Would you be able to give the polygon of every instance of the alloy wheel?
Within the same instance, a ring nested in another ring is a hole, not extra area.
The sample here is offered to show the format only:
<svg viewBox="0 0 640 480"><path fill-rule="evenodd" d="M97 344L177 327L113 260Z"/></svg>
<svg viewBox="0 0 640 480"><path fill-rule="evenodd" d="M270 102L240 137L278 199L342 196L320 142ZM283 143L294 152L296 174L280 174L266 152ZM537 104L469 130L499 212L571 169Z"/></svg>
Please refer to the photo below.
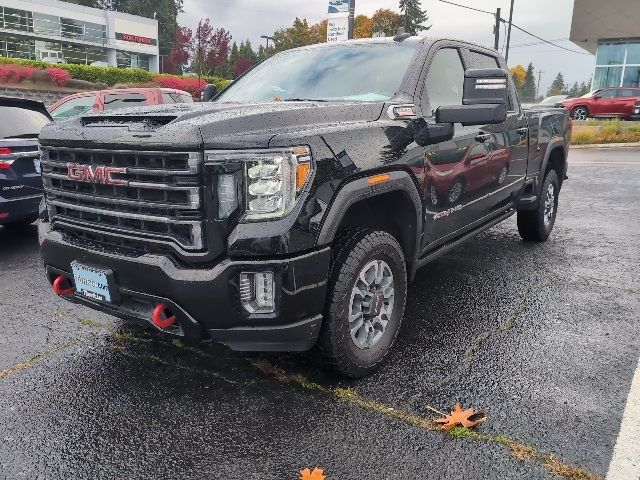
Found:
<svg viewBox="0 0 640 480"><path fill-rule="evenodd" d="M383 337L393 312L395 291L393 273L389 265L384 260L373 260L365 265L359 274L352 290L349 309L349 326L351 338L358 349L365 350L374 347Z"/></svg>
<svg viewBox="0 0 640 480"><path fill-rule="evenodd" d="M555 188L553 184L549 184L546 194L544 206L544 214L543 219L545 228L549 226L553 218L555 207Z"/></svg>

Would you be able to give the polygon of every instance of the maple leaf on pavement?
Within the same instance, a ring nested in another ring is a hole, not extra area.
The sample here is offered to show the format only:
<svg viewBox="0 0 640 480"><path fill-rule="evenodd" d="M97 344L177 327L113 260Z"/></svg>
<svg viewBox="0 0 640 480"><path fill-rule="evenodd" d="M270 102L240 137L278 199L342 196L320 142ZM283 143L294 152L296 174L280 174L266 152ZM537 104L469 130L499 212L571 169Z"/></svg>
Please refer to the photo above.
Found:
<svg viewBox="0 0 640 480"><path fill-rule="evenodd" d="M485 422L486 418L483 411L474 412L473 408L469 408L465 410L462 410L461 406L458 402L451 413L443 418L434 420L436 422L442 424L442 428L447 431L459 425L460 425L466 428L472 428Z"/></svg>
<svg viewBox="0 0 640 480"><path fill-rule="evenodd" d="M312 471L307 468L300 471L300 480L325 480L326 478L322 469L316 468Z"/></svg>

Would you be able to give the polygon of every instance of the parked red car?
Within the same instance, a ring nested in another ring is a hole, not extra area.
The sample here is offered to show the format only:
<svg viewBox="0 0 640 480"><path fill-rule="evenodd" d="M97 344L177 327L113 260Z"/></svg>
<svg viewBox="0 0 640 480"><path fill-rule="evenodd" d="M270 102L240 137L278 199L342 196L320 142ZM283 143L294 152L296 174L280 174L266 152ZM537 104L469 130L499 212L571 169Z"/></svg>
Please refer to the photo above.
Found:
<svg viewBox="0 0 640 480"><path fill-rule="evenodd" d="M192 103L193 99L190 93L180 90L161 88L127 88L88 92L84 92L68 96L60 100L49 107L49 111L54 120L71 117L89 112L98 112L142 105L152 105L174 103Z"/></svg>
<svg viewBox="0 0 640 480"><path fill-rule="evenodd" d="M496 146L492 147L485 143L476 143L471 145L447 150L427 152L425 159L427 192L432 205L437 207L456 204L464 192L468 193L494 183L502 185L507 177L511 160L510 149Z"/></svg>
<svg viewBox="0 0 640 480"><path fill-rule="evenodd" d="M640 88L634 87L617 87L597 90L581 97L566 100L560 103L569 110L571 117L575 120L585 120L590 117L603 117L629 119L635 119L640 118Z"/></svg>

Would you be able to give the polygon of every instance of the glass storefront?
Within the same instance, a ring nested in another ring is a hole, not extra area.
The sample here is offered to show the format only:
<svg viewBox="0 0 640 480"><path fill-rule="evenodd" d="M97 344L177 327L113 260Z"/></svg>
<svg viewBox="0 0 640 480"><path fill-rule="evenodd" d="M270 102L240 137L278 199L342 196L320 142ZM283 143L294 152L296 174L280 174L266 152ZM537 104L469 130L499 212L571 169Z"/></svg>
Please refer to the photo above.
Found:
<svg viewBox="0 0 640 480"><path fill-rule="evenodd" d="M593 90L608 87L617 87L621 86L636 87L640 87L640 40L626 42L603 42L599 44L596 57L596 64L592 86Z"/></svg>
<svg viewBox="0 0 640 480"><path fill-rule="evenodd" d="M145 70L149 70L150 56L148 55L138 53L123 51L118 50L116 56L117 54L117 66L120 68L140 68Z"/></svg>
<svg viewBox="0 0 640 480"><path fill-rule="evenodd" d="M69 18L0 6L0 29L13 30L11 33L0 32L0 56L44 61L53 64L62 63L91 64L97 62L107 64L107 38L106 25L93 23ZM149 70L152 56L128 51L116 51L117 66L124 68L131 67ZM95 46L86 45L84 42L95 44Z"/></svg>
<svg viewBox="0 0 640 480"><path fill-rule="evenodd" d="M23 36L0 33L0 56L4 57L19 58L45 61L53 64L59 63L91 64L94 62L107 62L106 49L53 41L39 40Z"/></svg>
<svg viewBox="0 0 640 480"><path fill-rule="evenodd" d="M37 33L48 36L62 37L81 40L96 43L105 44L106 40L106 25L98 24L33 12L23 10L19 10L0 6L0 28Z"/></svg>

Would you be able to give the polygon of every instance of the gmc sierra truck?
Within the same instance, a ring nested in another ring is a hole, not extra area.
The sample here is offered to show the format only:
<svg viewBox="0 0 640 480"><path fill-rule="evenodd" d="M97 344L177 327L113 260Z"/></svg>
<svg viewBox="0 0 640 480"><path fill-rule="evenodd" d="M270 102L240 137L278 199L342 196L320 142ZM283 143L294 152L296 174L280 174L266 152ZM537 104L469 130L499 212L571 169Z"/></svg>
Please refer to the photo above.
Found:
<svg viewBox="0 0 640 480"><path fill-rule="evenodd" d="M41 208L39 232L46 273L55 293L69 300L157 330L190 343L211 339L239 351L313 351L327 364L346 376L363 376L382 364L402 324L408 284L420 268L468 239L517 213L518 230L525 241L546 241L554 225L559 195L567 170L567 137L572 125L565 108L523 112L502 58L493 50L455 40L400 36L311 46L276 54L242 76L208 103L144 107L78 117L46 127L40 137L46 198Z"/></svg>

